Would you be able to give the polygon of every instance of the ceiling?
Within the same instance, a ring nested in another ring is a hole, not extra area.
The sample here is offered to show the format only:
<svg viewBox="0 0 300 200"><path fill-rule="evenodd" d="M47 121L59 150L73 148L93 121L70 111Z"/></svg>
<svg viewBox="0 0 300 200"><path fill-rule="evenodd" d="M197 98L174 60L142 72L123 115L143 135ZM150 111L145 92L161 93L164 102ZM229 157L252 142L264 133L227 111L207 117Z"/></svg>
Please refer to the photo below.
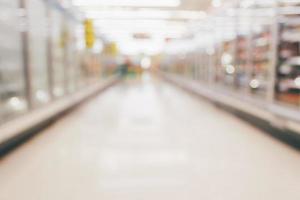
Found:
<svg viewBox="0 0 300 200"><path fill-rule="evenodd" d="M179 9L190 10L207 10L209 6L210 8L211 2L211 0L183 0L182 3L182 4Z"/></svg>
<svg viewBox="0 0 300 200"><path fill-rule="evenodd" d="M154 7L158 9L182 10L200 10L205 11L212 3L212 1L225 1L223 0L73 0L73 3L81 6L82 7L98 9L103 9L120 7L125 8L149 8ZM164 4L164 1L166 4L172 2L177 2L178 4L179 5L173 6L158 6ZM131 6L132 2L133 2L139 6ZM126 5L128 2L128 6ZM153 5L155 6L150 6Z"/></svg>
<svg viewBox="0 0 300 200"><path fill-rule="evenodd" d="M221 0L73 0L73 3L78 6L79 9L82 10L86 17L94 20L94 23L98 33L103 37L111 41L115 41L123 51L131 54L138 53L153 54L159 52L164 48L164 44L167 38L182 38L188 31L188 24L193 21L199 21L206 17L206 11L211 5L213 1L223 1ZM147 35L146 39L134 38L134 35Z"/></svg>

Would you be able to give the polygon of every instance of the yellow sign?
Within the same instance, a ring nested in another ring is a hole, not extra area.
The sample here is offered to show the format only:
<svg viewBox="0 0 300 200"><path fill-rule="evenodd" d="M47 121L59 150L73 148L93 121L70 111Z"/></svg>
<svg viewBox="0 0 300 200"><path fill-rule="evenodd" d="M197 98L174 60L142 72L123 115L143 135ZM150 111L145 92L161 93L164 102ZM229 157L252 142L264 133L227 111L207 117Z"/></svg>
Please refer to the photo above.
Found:
<svg viewBox="0 0 300 200"><path fill-rule="evenodd" d="M95 41L95 35L93 21L90 19L86 19L84 23L85 29L85 35L86 47L90 49L93 48Z"/></svg>
<svg viewBox="0 0 300 200"><path fill-rule="evenodd" d="M115 42L111 42L111 43L106 44L104 50L104 52L108 55L116 56L118 53L118 47L116 43Z"/></svg>

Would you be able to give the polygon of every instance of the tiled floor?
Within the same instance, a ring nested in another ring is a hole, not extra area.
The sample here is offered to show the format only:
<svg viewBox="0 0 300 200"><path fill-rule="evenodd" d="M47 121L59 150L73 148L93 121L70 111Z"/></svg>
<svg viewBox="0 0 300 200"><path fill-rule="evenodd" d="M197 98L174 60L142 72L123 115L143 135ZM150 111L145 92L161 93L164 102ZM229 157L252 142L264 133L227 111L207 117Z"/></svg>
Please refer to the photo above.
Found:
<svg viewBox="0 0 300 200"><path fill-rule="evenodd" d="M206 102L196 99L173 87L149 76L145 75L141 80L128 81L114 87L83 106L68 116L62 119L0 162L0 200L186 200L300 200L300 154L292 149L262 133L255 128Z"/></svg>

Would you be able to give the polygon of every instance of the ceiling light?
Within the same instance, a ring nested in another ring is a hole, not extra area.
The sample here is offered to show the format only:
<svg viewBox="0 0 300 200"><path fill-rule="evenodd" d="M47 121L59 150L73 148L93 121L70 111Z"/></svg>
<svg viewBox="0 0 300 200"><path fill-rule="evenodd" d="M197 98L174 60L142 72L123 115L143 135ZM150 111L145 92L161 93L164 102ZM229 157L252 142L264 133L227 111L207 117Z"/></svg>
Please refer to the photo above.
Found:
<svg viewBox="0 0 300 200"><path fill-rule="evenodd" d="M201 11L186 11L180 10L172 11L148 9L141 9L137 10L99 10L101 11L93 10L86 10L86 18L99 19L134 19L132 20L139 19L154 19L175 20L200 20L205 18L207 14L205 12Z"/></svg>
<svg viewBox="0 0 300 200"><path fill-rule="evenodd" d="M181 2L181 0L161 0L157 1L151 0L103 0L99 1L95 0L73 0L73 4L76 6L112 6L123 7L121 6L130 7L176 7L180 6Z"/></svg>
<svg viewBox="0 0 300 200"><path fill-rule="evenodd" d="M255 3L255 1L253 0L243 0L245 1L241 1L241 7L244 8L248 8L254 5Z"/></svg>
<svg viewBox="0 0 300 200"><path fill-rule="evenodd" d="M222 4L222 0L212 0L212 6L215 7L220 7Z"/></svg>
<svg viewBox="0 0 300 200"><path fill-rule="evenodd" d="M183 22L177 22L161 20L110 20L104 20L98 19L100 20L94 20L95 29L96 28L98 28L102 30L100 31L105 31L113 29L122 30L132 30L147 31L172 29L176 29L185 30L186 26Z"/></svg>

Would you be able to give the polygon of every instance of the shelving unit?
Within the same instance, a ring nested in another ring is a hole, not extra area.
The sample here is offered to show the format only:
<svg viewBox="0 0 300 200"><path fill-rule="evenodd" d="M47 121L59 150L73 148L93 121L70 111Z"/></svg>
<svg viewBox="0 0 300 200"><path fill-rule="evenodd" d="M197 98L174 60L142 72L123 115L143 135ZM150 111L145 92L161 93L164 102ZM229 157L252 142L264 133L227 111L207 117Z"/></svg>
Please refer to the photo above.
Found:
<svg viewBox="0 0 300 200"><path fill-rule="evenodd" d="M276 99L277 101L291 105L300 106L300 3L281 3L279 6L278 39L278 43L277 70Z"/></svg>
<svg viewBox="0 0 300 200"><path fill-rule="evenodd" d="M249 75L250 61L249 63L250 55L250 33L249 26L250 18L248 17L246 18L239 18L237 26L236 50L235 69L236 67L235 78L234 87L240 90L244 90L244 91L248 89Z"/></svg>
<svg viewBox="0 0 300 200"><path fill-rule="evenodd" d="M0 123L10 117L24 112L26 111L25 95L23 90L24 86L24 82L22 66L23 58L22 51L20 27L21 27L20 18L18 15L18 6L19 1L15 0L10 1L1 1L0 6L0 10L1 14L0 19L0 102L2 102L0 105ZM19 109L13 113L7 108L11 103L18 104ZM12 97L16 97L10 101L3 103L3 101Z"/></svg>
<svg viewBox="0 0 300 200"><path fill-rule="evenodd" d="M252 32L251 45L251 62L252 66L250 83L251 91L254 94L262 97L266 97L267 93L269 77L269 72L272 67L272 36L273 38L272 31L272 25L267 23L267 24L256 23L253 28Z"/></svg>

